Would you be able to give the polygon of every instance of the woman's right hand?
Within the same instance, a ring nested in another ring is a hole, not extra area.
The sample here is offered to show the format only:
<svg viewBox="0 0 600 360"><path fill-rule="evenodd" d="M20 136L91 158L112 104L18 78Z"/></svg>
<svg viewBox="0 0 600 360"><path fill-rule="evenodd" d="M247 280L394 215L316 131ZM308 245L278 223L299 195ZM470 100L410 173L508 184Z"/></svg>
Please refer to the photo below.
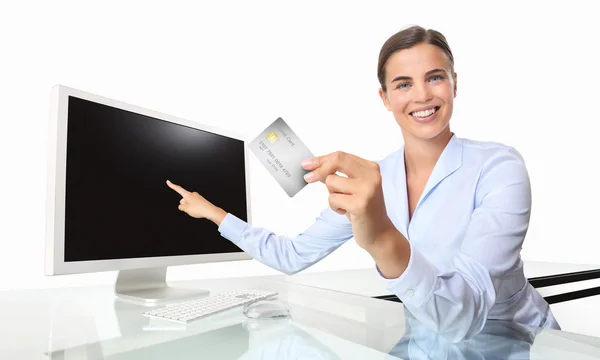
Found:
<svg viewBox="0 0 600 360"><path fill-rule="evenodd" d="M195 218L206 218L214 222L219 226L226 214L226 212L216 206L196 192L191 192L178 185L174 184L167 179L167 185L172 189L182 196L178 209Z"/></svg>

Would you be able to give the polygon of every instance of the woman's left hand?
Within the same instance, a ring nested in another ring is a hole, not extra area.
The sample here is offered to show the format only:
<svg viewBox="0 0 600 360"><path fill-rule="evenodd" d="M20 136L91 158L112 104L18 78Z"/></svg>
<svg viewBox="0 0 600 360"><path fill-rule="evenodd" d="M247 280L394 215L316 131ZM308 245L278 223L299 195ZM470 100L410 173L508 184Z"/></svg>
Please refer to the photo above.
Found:
<svg viewBox="0 0 600 360"><path fill-rule="evenodd" d="M313 171L305 175L305 180L309 183L320 181L325 183L330 194L329 201L330 208L340 214L345 214L351 221L355 240L359 246L365 249L373 245L377 238L384 233L394 228L387 214L382 188L382 179L378 163L366 160L351 154L339 151L330 154L313 158L302 163L302 168ZM347 176L339 176L338 172Z"/></svg>

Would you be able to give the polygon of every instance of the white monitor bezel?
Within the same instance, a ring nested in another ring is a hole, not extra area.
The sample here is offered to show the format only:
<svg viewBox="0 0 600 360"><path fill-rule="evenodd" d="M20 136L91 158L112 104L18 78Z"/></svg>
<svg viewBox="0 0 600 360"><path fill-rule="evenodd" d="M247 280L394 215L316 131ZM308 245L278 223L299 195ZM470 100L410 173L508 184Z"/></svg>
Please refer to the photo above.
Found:
<svg viewBox="0 0 600 360"><path fill-rule="evenodd" d="M241 135L231 131L216 128L112 99L62 85L57 85L52 88L50 106L47 181L46 216L45 275L58 275L162 267L242 260L250 260L250 256L242 251L233 253L154 257L68 262L64 261L65 186L66 178L66 151L68 112L68 97L72 96L178 124L222 135L243 141L244 147L247 217L247 223L252 224L251 213L249 179L249 160L248 141Z"/></svg>

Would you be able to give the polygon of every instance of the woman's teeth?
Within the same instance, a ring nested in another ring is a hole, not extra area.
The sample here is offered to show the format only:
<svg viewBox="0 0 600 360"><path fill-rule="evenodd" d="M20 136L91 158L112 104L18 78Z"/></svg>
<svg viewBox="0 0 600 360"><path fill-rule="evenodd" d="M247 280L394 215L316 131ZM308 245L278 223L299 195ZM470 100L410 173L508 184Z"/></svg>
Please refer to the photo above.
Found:
<svg viewBox="0 0 600 360"><path fill-rule="evenodd" d="M418 117L425 117L429 116L435 112L437 111L437 107L427 110L415 112L412 113L413 116Z"/></svg>

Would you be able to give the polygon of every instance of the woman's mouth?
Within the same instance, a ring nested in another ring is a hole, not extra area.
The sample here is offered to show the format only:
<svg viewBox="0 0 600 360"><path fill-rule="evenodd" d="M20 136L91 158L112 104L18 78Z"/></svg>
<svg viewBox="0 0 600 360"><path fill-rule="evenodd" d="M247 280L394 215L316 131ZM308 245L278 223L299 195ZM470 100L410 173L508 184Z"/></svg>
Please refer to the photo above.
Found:
<svg viewBox="0 0 600 360"><path fill-rule="evenodd" d="M440 106L435 106L428 109L417 111L411 112L410 115L414 120L420 123L427 123L432 121L437 117L438 111L440 108Z"/></svg>

